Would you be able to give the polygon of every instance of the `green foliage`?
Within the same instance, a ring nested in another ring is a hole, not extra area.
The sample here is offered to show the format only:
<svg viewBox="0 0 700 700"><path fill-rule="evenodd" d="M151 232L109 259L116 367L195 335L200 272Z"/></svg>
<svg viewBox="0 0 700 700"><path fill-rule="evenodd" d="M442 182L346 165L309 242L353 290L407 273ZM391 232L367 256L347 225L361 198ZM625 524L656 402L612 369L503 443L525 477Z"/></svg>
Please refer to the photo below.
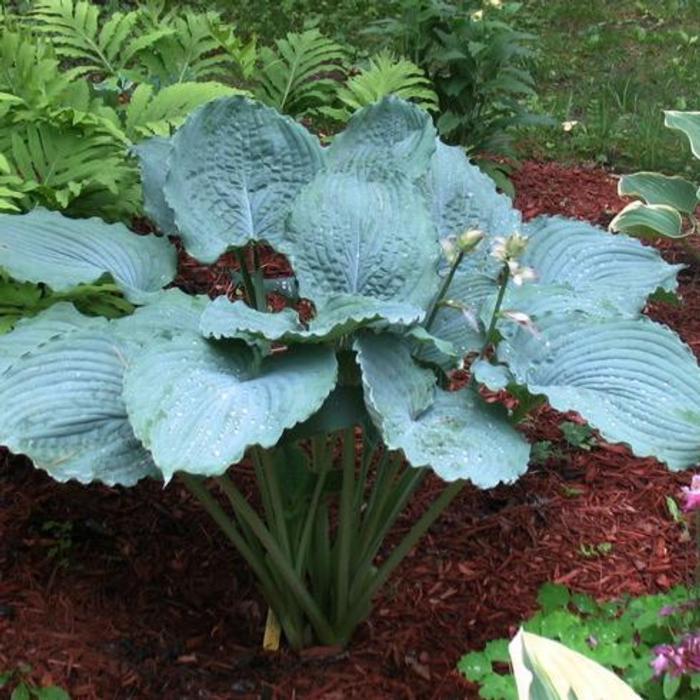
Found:
<svg viewBox="0 0 700 700"><path fill-rule="evenodd" d="M511 25L519 9L517 3L506 3L498 9L474 0L463 0L454 4L436 0L411 0L401 4L401 12L395 17L378 21L367 31L379 40L390 43L393 48L423 68L434 85L439 99L440 113L438 128L447 141L464 145L473 156L513 155L512 128L533 122L523 105L523 98L534 95L534 82L526 64L532 56L531 44L535 36L514 30Z"/></svg>
<svg viewBox="0 0 700 700"><path fill-rule="evenodd" d="M345 49L332 40L324 36L316 28L300 33L290 33L285 38L276 40L274 49L265 47L259 52L261 61L257 81L259 85L256 91L257 97L267 104L282 112L302 116L330 104L345 76L344 63L347 57Z"/></svg>
<svg viewBox="0 0 700 700"><path fill-rule="evenodd" d="M4 689L8 694L9 700L70 700L70 695L63 689L55 685L45 686L39 686L30 678L32 668L26 664L19 664L17 668L4 672L0 672L0 690Z"/></svg>
<svg viewBox="0 0 700 700"><path fill-rule="evenodd" d="M351 114L359 109L390 95L394 95L408 101L413 101L425 110L434 111L438 108L437 97L423 71L409 60L397 58L386 50L369 59L367 66L349 78L345 85L338 90L337 96L343 108L326 108L323 113L334 117L344 122L348 120Z"/></svg>
<svg viewBox="0 0 700 700"><path fill-rule="evenodd" d="M626 442L636 454L656 456L678 469L699 459L700 370L690 350L668 329L641 316L648 296L658 288L675 290L678 266L668 265L654 250L578 221L546 217L524 224L508 198L457 148L440 142L429 113L392 95L359 111L325 149L301 124L258 102L237 95L214 100L193 113L170 139L158 136L139 145L146 209L164 234L177 235L190 255L209 263L232 251L240 261L246 301L188 296L176 290L162 291L175 277L176 252L165 236L134 236L124 226L37 209L26 214L0 216L4 271L16 281L47 284L56 293L70 294L108 279L137 308L131 316L110 320L82 315L69 304L55 304L0 339L0 441L58 479L130 485L145 477L183 480L250 564L291 645L346 644L355 628L367 615L376 592L467 480L482 488L517 479L528 468L529 446L504 407L483 401L478 383L502 382L524 396L546 397L558 411L577 410L606 440ZM268 243L290 260L297 294L313 303L313 316L301 319L295 307L269 314L257 246ZM450 483L379 567L374 564L385 537L429 469ZM253 460L262 511L253 510L226 472L247 455ZM444 390L439 380L462 365L464 356L478 357L474 383L457 391ZM212 477L231 505L224 510L203 481ZM362 428L363 450L356 463L356 428Z"/></svg>
<svg viewBox="0 0 700 700"><path fill-rule="evenodd" d="M601 603L586 595L569 591L566 587L547 583L537 595L541 610L523 625L525 630L559 642L615 672L646 700L664 700L672 697L682 700L694 698L700 686L700 673L673 680L673 688L669 690L669 683L654 678L651 663L655 646L672 643L683 633L693 627L696 611L690 590L681 586L664 593ZM482 651L467 654L458 662L458 669L470 680L480 685L479 696L489 700L518 700L513 676L503 672L509 661L506 638L488 643Z"/></svg>
<svg viewBox="0 0 700 700"><path fill-rule="evenodd" d="M556 118L556 126L548 130L534 130L522 139L522 149L532 158L595 162L612 167L619 172L636 170L674 172L698 179L698 168L680 147L681 141L676 135L663 129L662 104L677 110L697 109L697 76L700 71L700 52L696 49L700 31L700 5L693 0L619 0L613 3L603 0L575 3L564 0L529 0L519 14L522 28L540 35L538 55L533 71L538 89L538 97L531 100L531 107L545 111ZM574 127L566 131L561 126L567 122Z"/></svg>
<svg viewBox="0 0 700 700"><path fill-rule="evenodd" d="M568 421L563 421L559 426L566 441L572 447L588 451L597 444L592 429L586 424L581 424Z"/></svg>

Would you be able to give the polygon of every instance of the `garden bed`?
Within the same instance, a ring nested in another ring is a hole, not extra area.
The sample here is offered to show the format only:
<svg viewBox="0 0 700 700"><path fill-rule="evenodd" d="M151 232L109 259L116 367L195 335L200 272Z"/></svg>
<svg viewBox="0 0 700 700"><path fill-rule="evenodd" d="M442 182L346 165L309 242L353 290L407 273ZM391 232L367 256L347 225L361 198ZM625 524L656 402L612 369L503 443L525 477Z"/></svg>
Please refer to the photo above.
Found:
<svg viewBox="0 0 700 700"><path fill-rule="evenodd" d="M542 582L556 581L603 598L664 590L692 576L692 549L667 511L666 497L675 495L690 477L670 473L653 459L635 459L623 447L600 445L589 452L570 450L535 467L515 485L483 491L467 487L381 592L370 621L362 625L349 650L311 649L299 656L287 652L263 653L260 648L266 611L246 568L187 492L175 482L166 489L148 482L129 490L57 484L22 460L0 452L0 672L27 661L38 681L65 686L76 700L279 698L476 698L476 691L453 670L460 656L493 638L509 634L536 608L536 593ZM517 204L527 217L561 213L606 225L621 205L613 178L601 171L527 162L516 176ZM654 304L649 313L674 328L692 348L700 349L700 294L694 269L681 273L682 307ZM180 280L222 292L231 290L228 278L215 268L206 270L186 260ZM561 443L560 414L542 409L528 429L531 439ZM441 485L431 477L398 524L404 531ZM667 245L664 254L676 262L682 254ZM251 481L244 465L239 471L244 488ZM612 545L594 556L589 552L602 542ZM279 262L272 260L268 272L282 272Z"/></svg>

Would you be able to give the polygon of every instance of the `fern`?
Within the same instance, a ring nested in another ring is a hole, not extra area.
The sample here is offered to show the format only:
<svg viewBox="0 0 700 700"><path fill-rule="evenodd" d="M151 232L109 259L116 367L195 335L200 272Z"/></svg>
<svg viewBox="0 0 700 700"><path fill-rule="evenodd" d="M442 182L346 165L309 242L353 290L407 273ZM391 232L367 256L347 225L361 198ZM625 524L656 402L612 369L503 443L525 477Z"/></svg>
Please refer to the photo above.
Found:
<svg viewBox="0 0 700 700"><path fill-rule="evenodd" d="M14 174L10 165L6 158L0 154L0 212L16 212L21 211L20 202L24 196L27 188L25 186L21 178Z"/></svg>
<svg viewBox="0 0 700 700"><path fill-rule="evenodd" d="M153 86L146 84L139 85L132 95L124 116L124 129L126 137L132 141L154 135L169 136L173 127L178 126L192 110L208 101L226 95L247 93L216 82L187 83L173 84L155 93Z"/></svg>
<svg viewBox="0 0 700 700"><path fill-rule="evenodd" d="M244 44L235 37L232 26L222 22L218 13L213 12L201 13L186 11L181 16L172 12L162 15L156 10L144 14L153 27L166 26L169 31L168 36L158 43L148 55L142 55L141 60L150 79L161 85L229 77L237 70L244 76L249 75L255 62L256 52L254 41Z"/></svg>
<svg viewBox="0 0 700 700"><path fill-rule="evenodd" d="M141 54L172 32L171 28L154 28L146 32L140 32L141 12L115 13L100 26L100 9L87 0L39 0L31 14L37 30L49 36L59 56L78 63L81 71L87 73L96 73L104 77L115 77L123 74Z"/></svg>
<svg viewBox="0 0 700 700"><path fill-rule="evenodd" d="M134 176L133 167L126 161L124 149L108 135L90 134L76 130L70 130L45 123L26 124L0 136L0 151L6 155L10 173L22 180L24 193L30 195L33 202L54 209L83 210L79 200L96 196L102 202L101 211L110 206L135 210L136 201L130 202L126 192Z"/></svg>
<svg viewBox="0 0 700 700"><path fill-rule="evenodd" d="M347 82L338 92L338 99L343 104L341 108L324 110L324 114L346 122L351 113L388 95L395 95L409 101L414 101L422 108L431 111L438 110L438 98L425 74L417 65L405 59L395 57L389 51L384 51L369 60L368 66L352 77Z"/></svg>
<svg viewBox="0 0 700 700"><path fill-rule="evenodd" d="M299 33L288 33L285 39L276 40L276 49L264 48L260 51L261 63L256 94L259 99L280 111L299 116L318 111L333 101L339 85L345 78L344 62L347 56L344 48L321 34L318 30L314 29Z"/></svg>

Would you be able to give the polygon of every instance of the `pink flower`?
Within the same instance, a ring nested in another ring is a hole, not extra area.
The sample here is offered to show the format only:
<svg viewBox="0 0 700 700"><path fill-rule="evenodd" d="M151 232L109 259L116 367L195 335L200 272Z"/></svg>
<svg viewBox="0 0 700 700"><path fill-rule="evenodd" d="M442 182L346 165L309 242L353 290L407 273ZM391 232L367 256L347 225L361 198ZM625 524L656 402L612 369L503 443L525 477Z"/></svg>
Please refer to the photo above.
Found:
<svg viewBox="0 0 700 700"><path fill-rule="evenodd" d="M654 651L655 657L651 662L655 677L668 673L672 676L678 676L700 672L700 633L686 635L676 646L666 644L655 647Z"/></svg>
<svg viewBox="0 0 700 700"><path fill-rule="evenodd" d="M683 508L684 512L691 512L700 509L700 474L696 474L692 478L690 487L682 487Z"/></svg>

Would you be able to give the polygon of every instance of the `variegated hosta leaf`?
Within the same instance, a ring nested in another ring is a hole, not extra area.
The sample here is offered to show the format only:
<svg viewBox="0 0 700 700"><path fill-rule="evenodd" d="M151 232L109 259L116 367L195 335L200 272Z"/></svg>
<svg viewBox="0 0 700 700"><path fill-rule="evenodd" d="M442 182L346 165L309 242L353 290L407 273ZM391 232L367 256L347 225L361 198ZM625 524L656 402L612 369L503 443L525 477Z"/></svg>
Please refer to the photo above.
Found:
<svg viewBox="0 0 700 700"><path fill-rule="evenodd" d="M0 336L0 376L13 364L24 355L30 353L54 338L96 323L95 319L88 319L76 310L72 304L65 302L60 302L47 309L37 318L25 318L18 321L13 330ZM41 323L37 322L40 317Z"/></svg>
<svg viewBox="0 0 700 700"><path fill-rule="evenodd" d="M420 320L424 315L424 311L417 307L397 302L389 302L367 297L342 295L330 298L317 308L317 314L306 326L300 322L297 312L291 309L285 309L278 313L264 313L251 308L241 301L231 302L225 297L219 297L208 305L201 318L200 330L205 337L246 339L253 336L273 341L315 342L334 339L374 322L383 322L391 325L408 326Z"/></svg>
<svg viewBox="0 0 700 700"><path fill-rule="evenodd" d="M132 485L142 478L158 475L148 453L136 438L127 418L122 396L124 364L121 345L111 332L110 324L103 319L71 317L65 308L54 306L42 315L25 322L17 332L33 346L7 368L0 382L0 442L14 452L28 455L37 466L59 481L74 479L84 483L99 481L109 485ZM56 334L60 323L65 323L69 330ZM4 338L12 340L13 332Z"/></svg>
<svg viewBox="0 0 700 700"><path fill-rule="evenodd" d="M550 317L539 323L537 336L522 329L499 345L498 358L509 365L518 382L525 385L532 394L544 394L555 409L562 411L575 410L609 441L628 443L637 456L655 456L675 469L687 467L700 460L700 370L691 351L668 329L647 319L595 319L582 316Z"/></svg>
<svg viewBox="0 0 700 700"><path fill-rule="evenodd" d="M700 112L696 111L665 111L665 126L674 129L682 131L688 137L693 155L697 158L700 158Z"/></svg>
<svg viewBox="0 0 700 700"><path fill-rule="evenodd" d="M610 224L610 230L624 232L642 238L656 238L660 236L671 238L681 238L687 235L683 230L683 222L681 214L674 207L663 204L645 204L639 201L635 201L629 204L614 217Z"/></svg>
<svg viewBox="0 0 700 700"><path fill-rule="evenodd" d="M437 292L439 283L437 272L439 253L437 235L419 194L409 182L391 178L383 182L370 182L355 173L325 173L318 176L297 198L289 221L287 234L279 247L288 256L299 281L300 295L321 305L331 297L339 295L356 295L426 307Z"/></svg>
<svg viewBox="0 0 700 700"><path fill-rule="evenodd" d="M527 469L529 446L507 421L504 411L483 401L472 391L448 392L437 389L433 372L417 367L411 356L409 344L395 336L365 334L354 342L361 368L367 409L389 449L401 449L410 463L416 467L430 466L444 480L468 479L481 488L491 487L500 482L512 482Z"/></svg>
<svg viewBox="0 0 700 700"><path fill-rule="evenodd" d="M36 209L24 215L0 215L0 266L15 280L36 283L44 283L57 292L68 291L81 284L93 283L108 273L130 301L138 304L146 301L174 278L176 271L176 250L165 238L135 235L121 224L108 224L99 219L70 219L57 212Z"/></svg>
<svg viewBox="0 0 700 700"><path fill-rule="evenodd" d="M470 163L462 148L455 146L447 146L438 140L425 182L425 190L431 206L433 219L437 225L440 238L457 235L468 229L481 229L490 237L510 235L521 228L521 216L507 196L498 193L492 179L486 175L476 166ZM468 265L474 256L484 265L492 267L494 263L485 257L488 252L488 240L466 261Z"/></svg>
<svg viewBox="0 0 700 700"><path fill-rule="evenodd" d="M637 197L652 205L667 205L685 213L692 214L695 210L698 204L697 186L681 177L675 176L667 176L659 173L649 172L640 172L623 176L618 182L618 192L619 196Z"/></svg>
<svg viewBox="0 0 700 700"><path fill-rule="evenodd" d="M422 177L426 172L436 144L436 130L428 113L415 105L393 96L389 96L374 104L364 108L353 115L344 131L336 136L327 153L328 166L331 170L340 171L356 170L373 179L393 172L413 180Z"/></svg>
<svg viewBox="0 0 700 700"><path fill-rule="evenodd" d="M158 227L162 231L168 233L176 233L174 214L165 197L164 189L168 168L168 160L172 145L171 139L162 137L153 137L133 147L132 150L139 159L141 174L145 212Z"/></svg>
<svg viewBox="0 0 700 700"><path fill-rule="evenodd" d="M332 350L319 347L303 347L263 359L258 365L252 352L243 343L233 342L216 343L186 332L172 339L153 342L140 354L133 354L126 372L124 397L135 433L152 453L155 461L167 481L178 471L203 475L220 475L232 464L240 461L249 446L271 447L277 443L285 430L306 419L318 410L335 385L338 365Z"/></svg>
<svg viewBox="0 0 700 700"><path fill-rule="evenodd" d="M540 217L525 225L525 234L531 237L522 259L523 264L534 268L540 283L566 285L583 295L612 302L623 312L636 313L644 307L647 297L659 287L669 291L676 290L676 275L681 265L668 265L654 249L626 236L610 234L585 222L557 217Z"/></svg>
<svg viewBox="0 0 700 700"><path fill-rule="evenodd" d="M283 232L283 224L292 202L301 188L312 179L323 163L323 154L318 140L297 123L269 108L242 97L213 100L194 113L172 139L169 170L165 187L166 200L174 213L177 228L189 253L202 262L213 262L230 247L241 246L252 240L266 240L275 244Z"/></svg>

